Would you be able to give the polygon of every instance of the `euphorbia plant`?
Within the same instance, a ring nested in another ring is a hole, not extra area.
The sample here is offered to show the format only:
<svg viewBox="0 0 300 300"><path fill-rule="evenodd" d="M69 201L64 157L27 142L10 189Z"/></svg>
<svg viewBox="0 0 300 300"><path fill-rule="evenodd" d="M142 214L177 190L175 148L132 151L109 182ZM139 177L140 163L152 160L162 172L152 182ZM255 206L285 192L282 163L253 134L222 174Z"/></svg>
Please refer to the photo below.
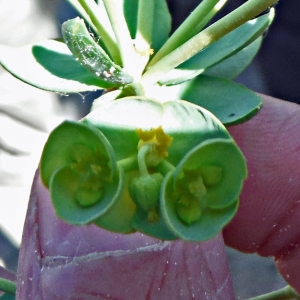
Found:
<svg viewBox="0 0 300 300"><path fill-rule="evenodd" d="M62 26L63 40L48 40L18 48L0 46L0 63L11 73L22 80L41 89L62 93L70 93L95 90L105 90L104 94L94 102L91 112L78 122L65 121L50 134L41 158L40 171L42 182L49 191L56 215L68 224L75 225L93 224L106 230L124 234L139 232L161 240L206 241L215 237L236 213L243 184L247 176L246 162L242 153L224 126L246 121L258 111L261 105L261 98L246 88L233 82L233 78L243 71L258 51L264 33L272 22L274 15L274 8L256 18L262 12L277 2L276 0L250 0L227 16L207 26L212 18L227 1L221 0L203 0L195 10L169 38L171 20L165 0L130 1L104 0L67 0L77 9L84 19L78 17L67 21Z"/></svg>

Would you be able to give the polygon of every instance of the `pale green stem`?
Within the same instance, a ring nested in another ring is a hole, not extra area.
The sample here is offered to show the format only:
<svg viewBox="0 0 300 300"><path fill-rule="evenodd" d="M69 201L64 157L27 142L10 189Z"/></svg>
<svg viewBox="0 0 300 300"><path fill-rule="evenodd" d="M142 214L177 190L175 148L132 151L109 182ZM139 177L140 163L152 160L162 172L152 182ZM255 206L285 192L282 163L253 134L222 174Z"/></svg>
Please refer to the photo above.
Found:
<svg viewBox="0 0 300 300"><path fill-rule="evenodd" d="M249 300L299 300L300 298L300 296L296 293L294 289L289 286L287 286L279 290L263 295L248 299Z"/></svg>
<svg viewBox="0 0 300 300"><path fill-rule="evenodd" d="M137 155L133 155L133 156L120 160L117 162L118 166L122 167L124 171L126 171L133 170L138 168L137 157Z"/></svg>
<svg viewBox="0 0 300 300"><path fill-rule="evenodd" d="M142 78L144 84L153 84L159 81L161 77L205 48L225 35L253 18L269 7L279 1L277 0L248 0L247 2L229 14L205 29L182 45L161 59L146 71Z"/></svg>
<svg viewBox="0 0 300 300"><path fill-rule="evenodd" d="M150 149L151 151L151 144L146 144L142 146L140 150L139 148L138 155L138 164L141 175L141 176L145 176L149 175L146 163L146 156L149 151Z"/></svg>
<svg viewBox="0 0 300 300"><path fill-rule="evenodd" d="M124 16L123 9L123 1L117 0L103 0L104 5L111 23L113 30L115 34L121 55L123 66L126 71L130 74L134 76L134 73L136 61L136 54L134 50L133 42L131 38L129 30Z"/></svg>
<svg viewBox="0 0 300 300"><path fill-rule="evenodd" d="M16 292L16 283L12 281L8 280L4 278L0 278L0 291L1 291L12 294L13 296Z"/></svg>
<svg viewBox="0 0 300 300"><path fill-rule="evenodd" d="M161 174L165 175L171 171L174 171L175 168L174 165L173 165L166 160L164 158L156 168Z"/></svg>
<svg viewBox="0 0 300 300"><path fill-rule="evenodd" d="M199 33L209 22L222 8L226 3L229 0L220 0L215 6L207 15L202 21L198 23L198 24L194 29L192 32L190 37L191 37Z"/></svg>
<svg viewBox="0 0 300 300"><path fill-rule="evenodd" d="M78 2L84 11L85 12L84 17L88 16L88 20L90 20L96 29L96 31L100 37L101 37L111 56L116 63L119 64L121 63L120 53L118 49L116 39L113 31L108 17L103 5L100 0L98 6L97 3L93 0L78 0ZM70 2L75 0L67 0ZM82 9L81 12L82 14Z"/></svg>
<svg viewBox="0 0 300 300"><path fill-rule="evenodd" d="M149 67L153 65L162 58L181 45L191 38L195 28L201 22L221 0L203 0L171 36L167 41L152 59L150 63L149 62Z"/></svg>

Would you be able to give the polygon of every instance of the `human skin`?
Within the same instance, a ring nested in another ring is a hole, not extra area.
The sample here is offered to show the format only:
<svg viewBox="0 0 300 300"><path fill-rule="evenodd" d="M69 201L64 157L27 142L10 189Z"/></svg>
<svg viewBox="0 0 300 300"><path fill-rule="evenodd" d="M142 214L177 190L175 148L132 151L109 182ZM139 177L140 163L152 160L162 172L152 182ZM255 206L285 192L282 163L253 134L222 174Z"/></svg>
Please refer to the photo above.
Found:
<svg viewBox="0 0 300 300"><path fill-rule="evenodd" d="M286 281L290 284L300 293L300 247L300 199L300 106L263 95L264 102L263 107L257 115L246 123L230 127L229 130L246 157L249 173L242 192L240 206L237 214L233 220L225 229L223 233L225 242L228 246L247 253L257 253L263 256L274 256L277 268Z"/></svg>
<svg viewBox="0 0 300 300"><path fill-rule="evenodd" d="M199 243L178 241L165 243L139 234L123 235L109 233L93 225L79 227L67 225L56 217L53 211L47 190L42 185L37 174L34 182L25 226L19 261L17 299L39 299L48 300L73 299L77 300L116 299L166 300L177 299L220 299L229 300L234 298L221 234L209 242ZM300 123L300 106L263 96L264 106L251 121L228 128L246 156L249 172L241 197L241 203L237 215L224 231L225 242L230 246L242 251L250 253L256 252L265 256L275 256L276 263L283 277L300 293L300 252L297 247L300 237L300 231L298 221L300 213L300 140L298 132Z"/></svg>

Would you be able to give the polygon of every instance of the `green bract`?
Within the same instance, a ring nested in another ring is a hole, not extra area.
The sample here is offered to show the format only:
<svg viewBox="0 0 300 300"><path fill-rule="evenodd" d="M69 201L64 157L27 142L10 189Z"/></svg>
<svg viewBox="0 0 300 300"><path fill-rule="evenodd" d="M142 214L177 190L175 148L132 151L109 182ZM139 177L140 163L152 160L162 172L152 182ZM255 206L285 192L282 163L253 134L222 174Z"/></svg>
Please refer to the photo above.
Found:
<svg viewBox="0 0 300 300"><path fill-rule="evenodd" d="M228 15L212 24L211 20L227 0L203 0L171 36L171 18L166 0L67 0L82 16L67 21L62 24L63 42L56 40L43 41L17 48L0 45L0 64L18 78L41 89L63 93L81 92L105 89L103 95L93 103L91 112L79 122L67 121L58 126L50 135L43 152L40 165L42 181L50 191L52 202L57 215L68 223L79 225L93 223L108 230L121 233L141 232L164 240L179 239L201 241L212 238L232 219L238 207L238 201L247 172L245 160L241 152L224 126L245 121L251 117L260 109L262 102L260 97L245 87L231 81L247 67L259 49L263 35L270 25L274 17L274 9L256 17L279 0L249 0Z"/></svg>
<svg viewBox="0 0 300 300"><path fill-rule="evenodd" d="M163 192L161 209L163 215L173 232L181 238L189 240L205 240L212 237L223 228L223 227L234 215L238 206L238 199L243 183L243 178L246 178L246 165L242 154L233 141L226 139L210 139L200 144L189 152L180 163L177 167L174 172L167 175L163 184Z"/></svg>
<svg viewBox="0 0 300 300"><path fill-rule="evenodd" d="M41 176L44 183L50 190L53 204L57 214L69 223L78 224L85 224L91 222L102 214L117 200L122 189L122 181L121 177L117 171L117 166L113 151L107 140L101 132L90 126L70 121L65 121L52 132L45 146L41 160Z"/></svg>

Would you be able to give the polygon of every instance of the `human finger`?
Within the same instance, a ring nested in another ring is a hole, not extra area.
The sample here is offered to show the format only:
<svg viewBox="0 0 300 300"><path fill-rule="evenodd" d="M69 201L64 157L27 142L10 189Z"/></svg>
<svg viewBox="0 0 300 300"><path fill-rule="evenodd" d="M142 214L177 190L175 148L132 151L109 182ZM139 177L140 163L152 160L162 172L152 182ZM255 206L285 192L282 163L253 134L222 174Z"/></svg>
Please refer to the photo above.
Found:
<svg viewBox="0 0 300 300"><path fill-rule="evenodd" d="M299 130L300 126L300 106L275 99L263 95L263 107L258 114L246 123L230 127L229 130L246 157L249 173L242 192L240 206L237 214L233 220L224 230L224 238L227 245L244 252L252 253L256 252L263 256L274 256L278 268L283 277L300 293L300 250L298 246L300 242L300 228L299 224L300 216L300 138Z"/></svg>

